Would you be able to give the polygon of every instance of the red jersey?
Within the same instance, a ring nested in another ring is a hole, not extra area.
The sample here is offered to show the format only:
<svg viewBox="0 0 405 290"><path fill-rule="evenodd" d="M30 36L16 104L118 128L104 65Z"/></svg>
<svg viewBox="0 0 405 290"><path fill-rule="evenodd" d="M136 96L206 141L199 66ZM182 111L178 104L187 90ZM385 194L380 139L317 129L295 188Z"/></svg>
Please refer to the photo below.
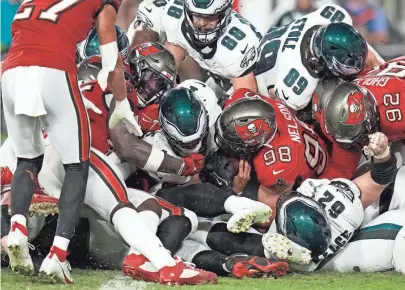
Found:
<svg viewBox="0 0 405 290"><path fill-rule="evenodd" d="M380 131L386 135L391 143L397 140L405 139L405 57L401 57L388 62L362 76L353 82L369 90L376 100L379 113L380 123Z"/></svg>
<svg viewBox="0 0 405 290"><path fill-rule="evenodd" d="M12 44L3 65L3 72L9 69L20 66L37 66L51 68L73 73L77 73L75 59L76 45L85 38L92 27L94 26L96 18L106 4L113 6L118 11L120 0L63 0L59 1L51 0L25 0L19 8L14 18L12 25Z"/></svg>
<svg viewBox="0 0 405 290"><path fill-rule="evenodd" d="M89 100L103 112L98 114L91 110L88 110L88 114L91 128L91 146L103 153L108 154L111 148L109 139L108 126L108 115L110 103L113 98L112 94L108 87L107 87L104 93L96 80L85 83L82 86L82 95ZM127 91L127 97L133 111L136 113L137 109L138 101L135 89L133 87L128 81L126 81Z"/></svg>

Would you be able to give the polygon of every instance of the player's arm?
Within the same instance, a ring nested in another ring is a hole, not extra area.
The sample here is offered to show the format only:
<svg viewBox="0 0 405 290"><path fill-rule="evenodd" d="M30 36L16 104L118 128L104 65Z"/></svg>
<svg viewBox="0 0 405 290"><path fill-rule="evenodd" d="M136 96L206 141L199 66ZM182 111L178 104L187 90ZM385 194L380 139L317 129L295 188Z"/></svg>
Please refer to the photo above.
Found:
<svg viewBox="0 0 405 290"><path fill-rule="evenodd" d="M183 60L184 60L186 55L186 51L182 48L179 46L166 41L165 45L166 49L167 49L171 52L175 59L176 65L176 69L178 70Z"/></svg>
<svg viewBox="0 0 405 290"><path fill-rule="evenodd" d="M122 102L127 96L126 88L125 86L124 69L123 62L119 56L116 36L115 25L117 14L115 8L111 5L105 5L103 9L98 15L96 23L96 27L99 38L99 42L103 68L109 72L107 82L115 99ZM103 85L104 84L100 83L101 88L104 90Z"/></svg>
<svg viewBox="0 0 405 290"><path fill-rule="evenodd" d="M379 132L370 135L370 145L365 147L365 153L374 157L371 171L368 172L352 180L358 185L362 193L361 200L364 208L366 208L378 199L386 186L394 180L397 171L395 155L391 154L388 144L388 138L383 134Z"/></svg>
<svg viewBox="0 0 405 290"><path fill-rule="evenodd" d="M235 90L242 88L246 88L251 90L257 93L258 91L258 89L255 76L254 76L253 72L251 72L246 75L242 77L232 79L232 83Z"/></svg>
<svg viewBox="0 0 405 290"><path fill-rule="evenodd" d="M129 133L127 129L123 123L120 123L113 128L109 130L109 135L118 156L136 167L149 171L169 173L185 176L195 174L201 170L203 157L202 155L189 157L183 158L178 158L171 156L160 150L155 148L150 144L134 135ZM114 110L115 102L112 100L110 112ZM200 160L197 159L200 156Z"/></svg>
<svg viewBox="0 0 405 290"><path fill-rule="evenodd" d="M141 1L139 0L122 0L119 11L117 17L116 25L117 25L126 31L127 31L129 26L135 18L136 14L136 12Z"/></svg>
<svg viewBox="0 0 405 290"><path fill-rule="evenodd" d="M131 48L133 48L137 45L148 42L158 42L159 40L159 34L156 32L147 27L144 23L140 23L142 24L137 25L135 29L134 30L134 34L132 38L131 44Z"/></svg>
<svg viewBox="0 0 405 290"><path fill-rule="evenodd" d="M385 61L378 53L377 51L368 44L368 53L366 61L366 65L371 68L373 68L377 66L381 65L386 62Z"/></svg>

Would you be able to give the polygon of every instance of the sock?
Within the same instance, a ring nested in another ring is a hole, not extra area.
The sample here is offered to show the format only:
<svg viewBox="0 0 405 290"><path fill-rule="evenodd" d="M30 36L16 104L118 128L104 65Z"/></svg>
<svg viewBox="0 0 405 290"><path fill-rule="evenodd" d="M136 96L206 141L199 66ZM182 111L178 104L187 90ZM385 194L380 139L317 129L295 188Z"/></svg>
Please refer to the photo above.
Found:
<svg viewBox="0 0 405 290"><path fill-rule="evenodd" d="M166 266L173 266L177 263L170 254L168 250L164 248L162 244L155 234L151 232L149 228L145 225L137 212L130 208L125 207L118 210L114 215L112 219L115 228L131 248L134 248L143 254L158 270Z"/></svg>
<svg viewBox="0 0 405 290"><path fill-rule="evenodd" d="M226 212L233 214L235 214L246 208L251 208L256 209L265 210L269 208L268 206L260 202L255 201L248 198L236 196L230 196L225 200L224 207Z"/></svg>
<svg viewBox="0 0 405 290"><path fill-rule="evenodd" d="M16 214L11 217L10 221L11 225L13 222L16 222L24 226L25 228L26 226L26 217L20 214Z"/></svg>
<svg viewBox="0 0 405 290"><path fill-rule="evenodd" d="M67 251L70 241L70 240L63 237L57 236L56 235L53 242L53 246L55 246L60 249L64 251Z"/></svg>
<svg viewBox="0 0 405 290"><path fill-rule="evenodd" d="M225 269L224 265L224 261L226 258L226 256L221 254L218 252L211 250L207 251L204 251L197 254L195 256L192 261L196 266L198 268L213 272L220 276L228 276L230 272L229 270Z"/></svg>
<svg viewBox="0 0 405 290"><path fill-rule="evenodd" d="M142 253L140 252L136 249L132 247L130 247L130 249L128 255L132 254L139 255Z"/></svg>
<svg viewBox="0 0 405 290"><path fill-rule="evenodd" d="M142 211L138 213L140 217L140 218L145 225L147 225L151 232L156 234L160 221L159 217L158 216L155 212L147 210L148 211Z"/></svg>

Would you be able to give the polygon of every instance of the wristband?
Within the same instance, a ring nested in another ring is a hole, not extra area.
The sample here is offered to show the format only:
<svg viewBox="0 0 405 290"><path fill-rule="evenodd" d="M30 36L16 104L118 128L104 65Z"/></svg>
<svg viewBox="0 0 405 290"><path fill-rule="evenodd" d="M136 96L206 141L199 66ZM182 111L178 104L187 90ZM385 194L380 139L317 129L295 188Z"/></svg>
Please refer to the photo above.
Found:
<svg viewBox="0 0 405 290"><path fill-rule="evenodd" d="M143 169L148 171L157 172L162 163L164 159L164 152L159 149L158 149L153 146L147 161Z"/></svg>
<svg viewBox="0 0 405 290"><path fill-rule="evenodd" d="M373 163L372 168L370 173L372 178L375 183L382 185L386 185L393 181L396 175L397 171L397 169L396 164L397 160L395 155L391 155L390 159L387 161L383 163Z"/></svg>

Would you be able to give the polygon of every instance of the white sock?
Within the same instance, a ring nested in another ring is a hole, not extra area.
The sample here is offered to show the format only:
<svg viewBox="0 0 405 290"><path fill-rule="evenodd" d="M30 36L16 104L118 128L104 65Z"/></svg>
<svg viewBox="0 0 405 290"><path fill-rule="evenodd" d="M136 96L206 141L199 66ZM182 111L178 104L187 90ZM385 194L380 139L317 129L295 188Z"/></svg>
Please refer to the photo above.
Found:
<svg viewBox="0 0 405 290"><path fill-rule="evenodd" d="M135 210L128 208L122 208L115 213L112 220L115 228L120 234L125 241L129 244L131 248L134 248L143 254L158 270L166 266L173 266L177 263L170 254L168 250L164 248L161 242L154 233L152 233L148 227L142 221L139 214Z"/></svg>
<svg viewBox="0 0 405 290"><path fill-rule="evenodd" d="M156 234L158 226L159 226L160 220L158 216L155 212L147 210L148 211L143 211L138 213L142 221L145 225L147 225L151 232L152 232L155 234Z"/></svg>
<svg viewBox="0 0 405 290"><path fill-rule="evenodd" d="M232 214L236 214L244 209L249 208L247 209L262 210L266 210L270 207L260 202L252 200L248 198L235 196L231 196L226 199L226 200L224 204L225 211Z"/></svg>
<svg viewBox="0 0 405 290"><path fill-rule="evenodd" d="M63 237L57 236L55 236L53 243L53 245L62 250L67 251L70 240Z"/></svg>
<svg viewBox="0 0 405 290"><path fill-rule="evenodd" d="M16 222L26 227L26 217L20 214L16 214L12 216L10 220L11 224L14 222Z"/></svg>
<svg viewBox="0 0 405 290"><path fill-rule="evenodd" d="M132 247L131 246L128 254L128 255L131 254L139 255L142 253L140 252L136 249Z"/></svg>

